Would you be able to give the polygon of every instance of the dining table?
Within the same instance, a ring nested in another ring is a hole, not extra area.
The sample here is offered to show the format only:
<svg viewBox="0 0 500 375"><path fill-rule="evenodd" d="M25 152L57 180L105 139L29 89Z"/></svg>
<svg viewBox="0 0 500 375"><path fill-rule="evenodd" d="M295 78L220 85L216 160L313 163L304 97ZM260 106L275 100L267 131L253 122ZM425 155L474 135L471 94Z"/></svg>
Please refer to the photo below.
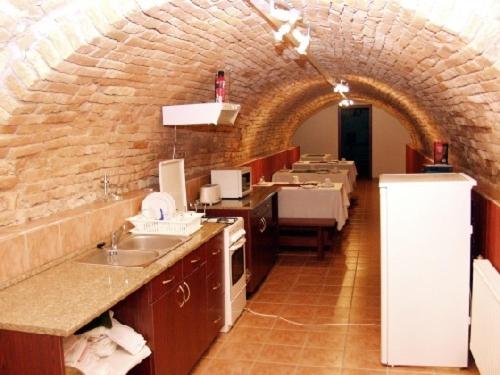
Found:
<svg viewBox="0 0 500 375"><path fill-rule="evenodd" d="M292 169L295 170L313 171L320 170L336 171L337 170L347 170L349 179L354 187L356 183L357 173L357 169L354 160L338 160L318 161L314 161L300 160L292 164Z"/></svg>
<svg viewBox="0 0 500 375"><path fill-rule="evenodd" d="M312 153L304 153L306 154L301 154L300 159L300 160L311 161L323 161L330 160L334 158L332 154L326 153L316 153L318 154Z"/></svg>
<svg viewBox="0 0 500 375"><path fill-rule="evenodd" d="M349 177L347 170L330 171L326 170L299 170L283 169L274 173L271 180L276 183L291 183L310 184L333 183L340 183L344 184L344 188L347 195L348 195L354 190L354 186Z"/></svg>
<svg viewBox="0 0 500 375"><path fill-rule="evenodd" d="M323 259L324 253L324 239L323 230L327 228L332 228L336 227L338 231L342 230L348 218L349 199L345 193L343 183L334 183L326 185L320 185L284 186L278 191L278 222L281 227L289 227L312 228L317 229L317 239L318 257Z"/></svg>

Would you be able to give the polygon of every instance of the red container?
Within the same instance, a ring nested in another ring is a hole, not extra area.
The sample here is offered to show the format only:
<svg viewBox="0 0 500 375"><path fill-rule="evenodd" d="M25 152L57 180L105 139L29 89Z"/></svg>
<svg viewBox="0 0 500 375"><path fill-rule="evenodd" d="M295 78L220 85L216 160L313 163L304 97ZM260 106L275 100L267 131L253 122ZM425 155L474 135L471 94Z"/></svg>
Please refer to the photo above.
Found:
<svg viewBox="0 0 500 375"><path fill-rule="evenodd" d="M216 76L215 83L215 101L218 102L224 102L225 98L225 82L224 71L218 71Z"/></svg>
<svg viewBox="0 0 500 375"><path fill-rule="evenodd" d="M447 142L439 141L435 141L434 144L434 164L448 164L448 144Z"/></svg>

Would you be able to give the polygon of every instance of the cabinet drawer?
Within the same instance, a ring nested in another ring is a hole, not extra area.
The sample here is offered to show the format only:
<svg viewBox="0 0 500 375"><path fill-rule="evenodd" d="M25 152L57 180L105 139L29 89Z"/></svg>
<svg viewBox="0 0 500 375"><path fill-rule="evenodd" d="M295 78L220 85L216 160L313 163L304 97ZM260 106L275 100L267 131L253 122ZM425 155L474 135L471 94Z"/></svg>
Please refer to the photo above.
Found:
<svg viewBox="0 0 500 375"><path fill-rule="evenodd" d="M217 335L220 331L224 324L224 309L223 305L220 306L208 307L207 322L207 327L206 331L207 335L207 341L208 343L212 342Z"/></svg>
<svg viewBox="0 0 500 375"><path fill-rule="evenodd" d="M182 260L183 270L183 276L185 277L189 275L197 269L206 262L206 246L203 245L198 248L194 250L189 254L185 256Z"/></svg>
<svg viewBox="0 0 500 375"><path fill-rule="evenodd" d="M214 306L223 305L224 285L223 277L222 273L214 273L207 278L207 289L208 305L209 307Z"/></svg>
<svg viewBox="0 0 500 375"><path fill-rule="evenodd" d="M150 303L153 303L170 290L180 282L182 281L182 262L177 262L152 280L150 284L151 291L150 296Z"/></svg>
<svg viewBox="0 0 500 375"><path fill-rule="evenodd" d="M223 267L224 256L223 251L223 236L219 235L213 239L205 245L206 249L207 263L207 274L217 273L222 271Z"/></svg>

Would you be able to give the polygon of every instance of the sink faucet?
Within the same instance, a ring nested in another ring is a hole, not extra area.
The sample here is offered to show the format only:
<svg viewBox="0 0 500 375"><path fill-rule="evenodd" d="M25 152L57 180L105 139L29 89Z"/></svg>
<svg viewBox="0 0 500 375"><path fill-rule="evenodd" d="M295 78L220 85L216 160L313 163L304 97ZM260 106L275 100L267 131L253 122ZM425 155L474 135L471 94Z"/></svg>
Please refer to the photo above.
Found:
<svg viewBox="0 0 500 375"><path fill-rule="evenodd" d="M104 198L106 201L111 200L115 200L113 201L119 200L121 199L120 195L116 193L110 191L110 180L108 175L106 174L105 174L103 179L104 191Z"/></svg>
<svg viewBox="0 0 500 375"><path fill-rule="evenodd" d="M108 250L114 254L111 255L116 255L116 253L118 249L118 243L121 236L126 230L126 224L123 224L122 226L115 231L112 232L111 237L111 248Z"/></svg>

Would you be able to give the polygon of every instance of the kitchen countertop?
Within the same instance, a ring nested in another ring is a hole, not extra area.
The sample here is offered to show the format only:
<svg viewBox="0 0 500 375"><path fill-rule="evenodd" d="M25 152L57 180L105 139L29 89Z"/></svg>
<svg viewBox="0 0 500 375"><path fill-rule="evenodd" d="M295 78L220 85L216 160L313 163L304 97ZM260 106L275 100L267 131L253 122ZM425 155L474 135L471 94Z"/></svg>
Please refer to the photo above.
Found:
<svg viewBox="0 0 500 375"><path fill-rule="evenodd" d="M252 192L245 197L241 199L224 199L220 202L211 206L207 206L207 210L233 209L242 210L251 210L257 207L270 196L276 193L281 189L281 185L261 186L257 185L253 185Z"/></svg>
<svg viewBox="0 0 500 375"><path fill-rule="evenodd" d="M193 234L191 239L145 268L117 267L79 263L72 259L5 289L0 292L0 329L12 330L40 334L47 334L59 336L68 336L93 319L109 309L135 291L202 244L222 231L224 224L205 223L202 228ZM82 254L75 259L81 258Z"/></svg>

